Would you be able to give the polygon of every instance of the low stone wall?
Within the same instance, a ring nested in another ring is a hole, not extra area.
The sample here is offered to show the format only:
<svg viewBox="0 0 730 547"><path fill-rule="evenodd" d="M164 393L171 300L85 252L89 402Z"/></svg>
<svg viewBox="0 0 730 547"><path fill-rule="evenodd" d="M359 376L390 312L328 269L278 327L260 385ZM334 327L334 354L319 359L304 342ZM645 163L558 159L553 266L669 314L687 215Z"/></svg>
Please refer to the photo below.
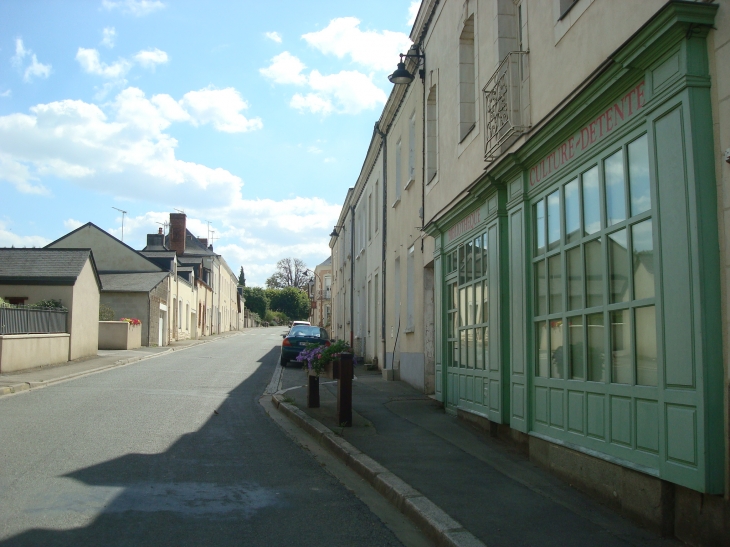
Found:
<svg viewBox="0 0 730 547"><path fill-rule="evenodd" d="M64 363L68 361L70 339L70 335L66 333L54 333L52 334L34 334L0 335L0 373L15 372L36 367Z"/></svg>
<svg viewBox="0 0 730 547"><path fill-rule="evenodd" d="M134 326L125 321L99 321L99 328L98 348L106 350L122 350L139 348L141 345L141 337L142 329L141 325Z"/></svg>

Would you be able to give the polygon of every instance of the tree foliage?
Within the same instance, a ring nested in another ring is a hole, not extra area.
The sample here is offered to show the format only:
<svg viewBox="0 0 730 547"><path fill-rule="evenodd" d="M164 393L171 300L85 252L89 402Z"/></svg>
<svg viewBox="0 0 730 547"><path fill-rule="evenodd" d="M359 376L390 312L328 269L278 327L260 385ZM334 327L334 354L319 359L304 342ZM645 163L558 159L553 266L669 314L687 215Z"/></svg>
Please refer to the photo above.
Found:
<svg viewBox="0 0 730 547"><path fill-rule="evenodd" d="M266 293L269 299L271 310L282 312L291 320L305 320L309 317L310 309L310 301L306 292L293 286L280 289L267 289Z"/></svg>
<svg viewBox="0 0 730 547"><path fill-rule="evenodd" d="M264 288L259 287L244 287L243 292L246 307L253 312L262 318L266 316L266 313L269 308L269 299Z"/></svg>
<svg viewBox="0 0 730 547"><path fill-rule="evenodd" d="M285 258L278 261L276 267L276 272L266 280L266 287L269 289L282 289L288 287L294 287L300 289L305 290L309 282L310 276L306 265L301 259L295 258Z"/></svg>
<svg viewBox="0 0 730 547"><path fill-rule="evenodd" d="M246 287L246 283L244 271L243 267L241 265L238 281L238 285L240 285L244 287Z"/></svg>

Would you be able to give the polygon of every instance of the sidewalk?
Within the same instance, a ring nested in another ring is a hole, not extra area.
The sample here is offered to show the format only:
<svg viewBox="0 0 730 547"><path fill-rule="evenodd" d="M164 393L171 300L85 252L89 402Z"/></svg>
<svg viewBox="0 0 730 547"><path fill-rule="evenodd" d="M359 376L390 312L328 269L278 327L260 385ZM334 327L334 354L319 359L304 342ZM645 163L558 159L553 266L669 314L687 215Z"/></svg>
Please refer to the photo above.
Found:
<svg viewBox="0 0 730 547"><path fill-rule="evenodd" d="M97 356L84 358L61 364L42 367L12 373L0 374L0 396L44 387L62 381L150 358L236 335L241 331L232 331L195 340L174 341L167 346L161 347L142 347L132 350L99 350Z"/></svg>
<svg viewBox="0 0 730 547"><path fill-rule="evenodd" d="M442 545L486 545L490 547L541 546L677 546L682 544L674 539L663 539L635 525L533 464L513 446L493 438L443 411L439 403L401 382L385 382L380 372L368 372L357 366L353 383L353 428L342 428L336 422L336 382L320 379L321 408L306 409L306 377L301 369L288 367L281 372L280 391L273 397L280 410L313 435L380 491Z"/></svg>

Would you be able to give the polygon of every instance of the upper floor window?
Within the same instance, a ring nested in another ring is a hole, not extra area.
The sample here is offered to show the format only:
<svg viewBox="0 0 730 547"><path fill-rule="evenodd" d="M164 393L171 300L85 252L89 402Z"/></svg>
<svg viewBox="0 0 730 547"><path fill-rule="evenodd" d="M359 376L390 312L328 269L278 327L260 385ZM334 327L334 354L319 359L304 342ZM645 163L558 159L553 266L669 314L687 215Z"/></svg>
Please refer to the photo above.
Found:
<svg viewBox="0 0 730 547"><path fill-rule="evenodd" d="M459 41L459 140L463 140L475 126L476 120L476 101L475 68L474 25L474 16L473 14L465 20L464 25Z"/></svg>
<svg viewBox="0 0 730 547"><path fill-rule="evenodd" d="M402 145L401 140L398 140L396 144L395 163L395 179L396 201L400 200L402 188L402 161L401 157L402 153Z"/></svg>
<svg viewBox="0 0 730 547"><path fill-rule="evenodd" d="M438 122L437 102L436 98L437 90L436 84L430 88L427 99L426 110L426 164L427 174L426 179L428 184L435 177L437 172Z"/></svg>
<svg viewBox="0 0 730 547"><path fill-rule="evenodd" d="M409 147L408 170L408 179L407 184L415 180L415 153L416 131L416 115L414 111L409 120Z"/></svg>
<svg viewBox="0 0 730 547"><path fill-rule="evenodd" d="M560 2L560 18L562 19L568 12L577 2L579 0L559 0Z"/></svg>

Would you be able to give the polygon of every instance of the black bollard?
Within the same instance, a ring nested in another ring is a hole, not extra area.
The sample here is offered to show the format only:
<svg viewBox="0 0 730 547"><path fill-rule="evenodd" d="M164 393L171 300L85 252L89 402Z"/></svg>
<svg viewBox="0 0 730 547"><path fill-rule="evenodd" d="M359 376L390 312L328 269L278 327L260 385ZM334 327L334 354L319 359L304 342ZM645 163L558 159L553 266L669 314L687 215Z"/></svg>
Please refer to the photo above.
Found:
<svg viewBox="0 0 730 547"><path fill-rule="evenodd" d="M308 378L307 406L309 408L319 408L320 406L319 380L319 376L313 375L309 375Z"/></svg>
<svg viewBox="0 0 730 547"><path fill-rule="evenodd" d="M340 376L338 381L337 404L337 408L338 424L341 426L352 427L352 389L353 367L353 355L349 353L342 353L340 356Z"/></svg>

